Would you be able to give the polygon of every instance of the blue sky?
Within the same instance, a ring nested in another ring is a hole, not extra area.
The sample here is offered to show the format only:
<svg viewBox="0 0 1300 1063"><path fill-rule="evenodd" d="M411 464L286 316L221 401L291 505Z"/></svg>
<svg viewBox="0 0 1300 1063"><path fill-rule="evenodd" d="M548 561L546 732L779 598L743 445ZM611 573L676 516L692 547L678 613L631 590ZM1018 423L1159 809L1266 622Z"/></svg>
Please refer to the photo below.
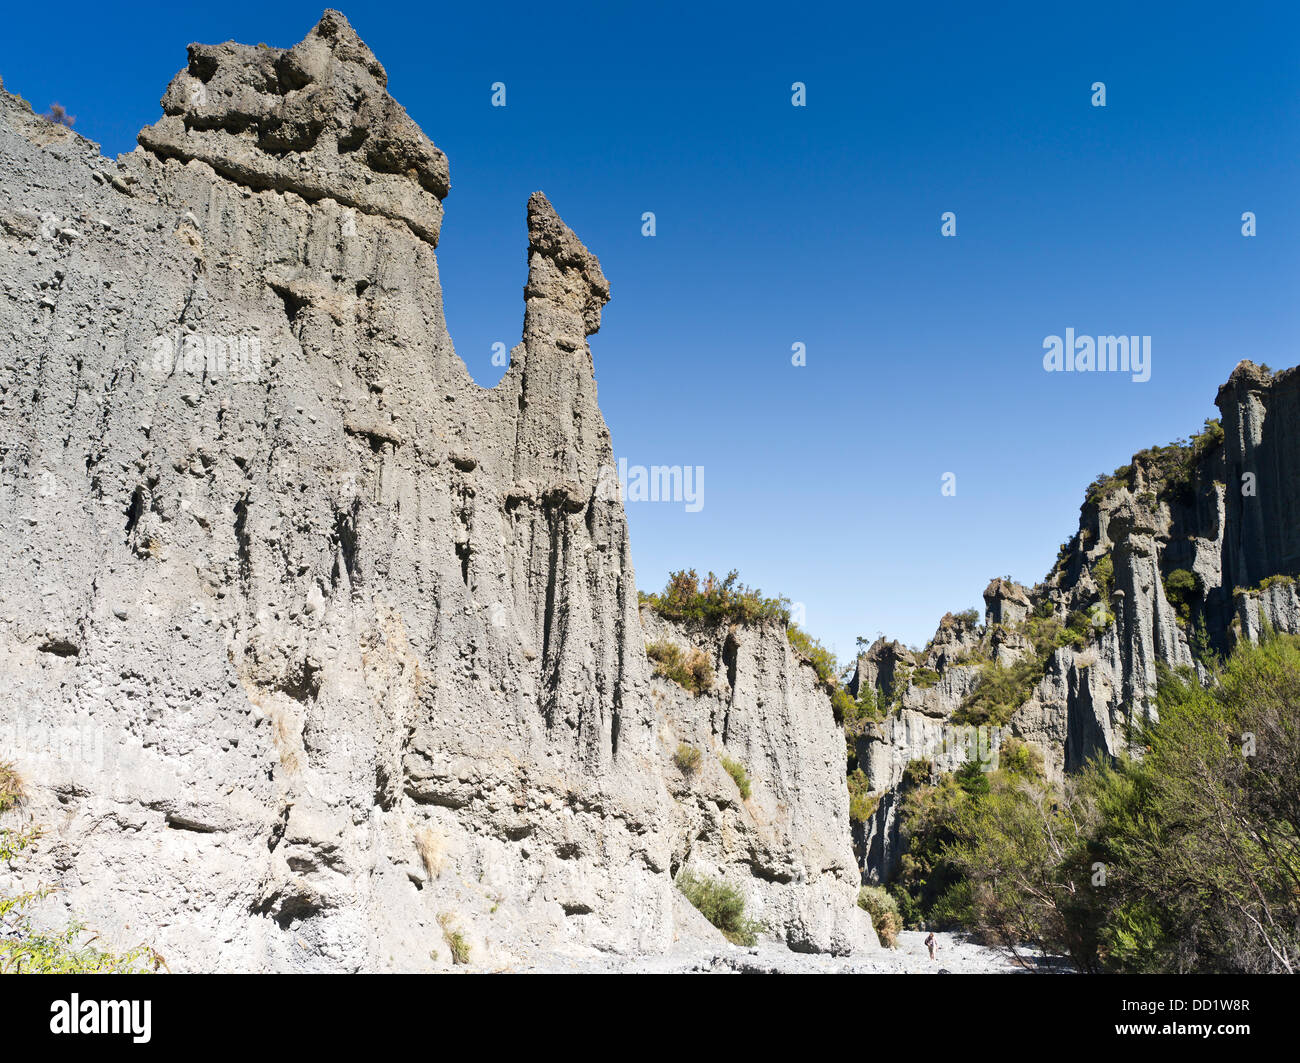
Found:
<svg viewBox="0 0 1300 1063"><path fill-rule="evenodd" d="M521 329L526 196L540 187L602 262L614 295L593 345L602 406L618 453L632 464L704 466L704 506L628 504L639 586L654 590L674 567L740 571L744 581L803 603L807 628L846 658L857 636L883 632L923 644L943 612L977 605L991 575L1038 581L1075 527L1085 485L1142 447L1189 434L1214 412L1213 395L1240 357L1292 366L1300 323L1300 34L1291 5L977 5L765 6L663 5L648 12L609 4L367 5L343 10L389 71L390 89L451 160L452 187L439 255L449 324L458 350L480 383L493 384L492 343L515 344ZM30 4L7 11L0 77L40 110L57 100L110 155L130 149L193 40L293 45L317 21L320 4L231 2L196 6L65 3L54 17ZM1042 340L1070 327L1078 333L1151 335L1152 379L1140 385L1120 374L1046 374ZM490 107L492 82L507 83L507 107ZM957 237L940 236L942 212L957 213ZM807 107L791 107L792 82L807 84ZM1258 236L1241 236L1242 212L1256 212ZM1092 82L1106 83L1107 107L1091 106ZM641 236L642 212L656 213L657 235ZM807 366L790 365L793 343L806 344ZM956 495L941 495L943 473L956 474Z"/></svg>

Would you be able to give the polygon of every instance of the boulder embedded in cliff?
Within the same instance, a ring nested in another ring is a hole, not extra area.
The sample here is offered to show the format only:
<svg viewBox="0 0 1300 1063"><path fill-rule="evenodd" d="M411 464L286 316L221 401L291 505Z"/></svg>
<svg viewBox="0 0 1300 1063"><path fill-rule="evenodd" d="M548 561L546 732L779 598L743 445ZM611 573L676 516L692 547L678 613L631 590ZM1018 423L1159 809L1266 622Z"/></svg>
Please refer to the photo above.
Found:
<svg viewBox="0 0 1300 1063"><path fill-rule="evenodd" d="M1012 626L1024 621L1028 615L1030 607L1030 600L1023 586L1008 579L994 578L988 585L982 595L985 602L987 623L991 626L996 625Z"/></svg>

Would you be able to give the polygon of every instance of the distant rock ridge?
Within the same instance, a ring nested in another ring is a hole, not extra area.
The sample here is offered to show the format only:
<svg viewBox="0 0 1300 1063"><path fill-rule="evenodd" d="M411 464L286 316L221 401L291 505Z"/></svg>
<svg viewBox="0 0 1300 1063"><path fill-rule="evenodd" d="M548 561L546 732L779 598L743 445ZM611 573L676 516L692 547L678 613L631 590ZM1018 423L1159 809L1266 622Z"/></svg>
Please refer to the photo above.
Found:
<svg viewBox="0 0 1300 1063"><path fill-rule="evenodd" d="M1212 654L1227 654L1239 638L1257 639L1266 625L1280 632L1300 633L1300 601L1294 577L1300 576L1300 367L1278 373L1243 360L1217 394L1222 426L1210 425L1186 446L1156 447L1134 456L1131 464L1094 482L1081 509L1079 528L1044 581L1032 589L998 578L986 588L984 625L945 618L932 642L918 654L881 639L859 655L850 691L871 687L889 708L882 721L864 728L855 749L877 803L871 819L855 827L855 847L868 880L892 877L899 856L898 803L905 770L913 760L929 761L933 772L954 770L1004 733L1027 740L1043 752L1049 772L1058 776L1100 755L1115 756L1126 750L1129 723L1154 716L1158 668L1190 668L1205 678ZM1022 670L1021 702L995 719L982 717L977 695L983 670L994 665ZM991 734L973 736L962 731L981 725Z"/></svg>
<svg viewBox="0 0 1300 1063"><path fill-rule="evenodd" d="M876 948L848 842L840 728L792 658L783 631L737 633L726 724L650 674L622 501L601 486L614 454L598 404L589 342L610 292L598 262L539 192L527 204L528 264L522 339L496 388L477 386L448 338L435 252L449 180L446 159L387 93L384 70L341 15L330 10L294 49L195 44L136 151L110 162L88 142L0 93L0 739L32 790L27 814L49 832L17 883L59 887L43 918L83 917L119 947L145 939L177 970L431 971L455 964L449 934L462 934L474 969L508 969L560 954L662 952L684 936L717 939L673 886L682 866L727 876L771 934L799 949L838 952ZM712 767L692 783L672 763L679 739L708 750ZM717 765L722 754L748 760L755 794L746 802Z"/></svg>

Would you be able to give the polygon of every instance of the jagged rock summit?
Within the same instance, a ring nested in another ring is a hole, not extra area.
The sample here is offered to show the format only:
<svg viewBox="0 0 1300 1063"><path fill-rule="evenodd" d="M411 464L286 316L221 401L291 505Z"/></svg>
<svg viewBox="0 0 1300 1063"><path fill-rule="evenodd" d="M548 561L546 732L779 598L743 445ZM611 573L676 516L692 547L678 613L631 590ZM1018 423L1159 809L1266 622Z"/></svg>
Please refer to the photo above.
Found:
<svg viewBox="0 0 1300 1063"><path fill-rule="evenodd" d="M740 661L725 662L726 638L706 640L725 688L702 714L650 677L622 501L598 487L614 456L598 405L589 343L610 290L597 261L539 192L530 199L523 338L496 388L478 387L450 344L434 252L449 184L446 159L386 92L384 70L340 14L330 11L295 48L194 45L137 150L111 162L80 136L36 117L22 100L0 92L0 733L32 795L24 812L48 832L17 884L60 887L43 919L84 918L118 947L148 941L178 970L424 970L450 966L462 938L477 969L535 965L561 952L656 952L703 933L672 882L683 866L726 874L773 936L804 950L847 952L875 947L868 917L858 909L838 730L827 700L790 660L783 630L742 634ZM717 770L681 779L671 753L687 732L708 758L746 758L759 799L744 800ZM804 715L790 734L778 725L796 707Z"/></svg>
<svg viewBox="0 0 1300 1063"><path fill-rule="evenodd" d="M327 198L368 213L403 221L425 240L437 244L442 215L441 201L449 190L448 162L386 90L387 74L341 13L329 9L305 40L288 50L238 44L190 45L188 67L176 75L162 100L164 118L139 133L139 144L159 157L203 161L221 175L250 188L291 191L310 201Z"/></svg>

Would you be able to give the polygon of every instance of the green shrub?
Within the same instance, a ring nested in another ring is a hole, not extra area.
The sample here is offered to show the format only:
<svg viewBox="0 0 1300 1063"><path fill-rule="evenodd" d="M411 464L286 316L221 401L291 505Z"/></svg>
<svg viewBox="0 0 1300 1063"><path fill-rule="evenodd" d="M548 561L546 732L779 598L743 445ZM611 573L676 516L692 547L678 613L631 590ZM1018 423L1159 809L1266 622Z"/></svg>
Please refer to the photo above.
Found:
<svg viewBox="0 0 1300 1063"><path fill-rule="evenodd" d="M757 934L764 929L762 925L746 918L744 897L738 890L723 881L683 870L677 877L676 886L696 909L730 941L734 944L749 946L756 944Z"/></svg>
<svg viewBox="0 0 1300 1063"><path fill-rule="evenodd" d="M709 660L702 650L694 647L686 654L672 641L660 640L646 645L647 656L654 664L654 674L674 682L698 696L709 691L712 687L713 675Z"/></svg>
<svg viewBox="0 0 1300 1063"><path fill-rule="evenodd" d="M1117 492L1123 487L1130 484L1134 470L1132 464L1118 467L1112 475L1101 474L1090 484L1086 491L1086 502L1094 504L1099 504Z"/></svg>
<svg viewBox="0 0 1300 1063"><path fill-rule="evenodd" d="M77 920L58 931L37 930L27 918L19 918L13 926L17 937L0 941L0 974L141 974L154 972L166 966L161 955L144 945L120 954L94 948L91 944L97 935ZM49 891L43 890L0 900L0 919L46 896Z"/></svg>
<svg viewBox="0 0 1300 1063"><path fill-rule="evenodd" d="M947 847L955 840L954 829L957 815L964 806L975 799L949 774L942 775L931 786L928 765L923 777L919 771L910 773L915 781L901 789L898 817L900 854L896 877L889 887L906 925L914 927L923 924L936 925L931 913L945 894L963 878L945 854Z"/></svg>
<svg viewBox="0 0 1300 1063"><path fill-rule="evenodd" d="M856 768L847 775L847 785L849 793L849 815L852 822L865 824L870 820L876 809L880 798L870 796L870 782L865 772L860 768Z"/></svg>
<svg viewBox="0 0 1300 1063"><path fill-rule="evenodd" d="M869 913L881 945L888 948L896 948L898 943L898 934L902 930L903 924L896 899L882 886L867 885L860 888L857 902L858 906Z"/></svg>
<svg viewBox="0 0 1300 1063"><path fill-rule="evenodd" d="M1114 565L1112 555L1108 552L1101 557L1095 564L1093 568L1093 576L1101 591L1103 601L1109 600L1114 587Z"/></svg>
<svg viewBox="0 0 1300 1063"><path fill-rule="evenodd" d="M0 861L7 864L16 859L37 842L42 834L38 827L11 828L0 826ZM25 784L12 763L0 761L0 816L21 806L26 799ZM0 897L0 914L3 914L4 897Z"/></svg>
<svg viewBox="0 0 1300 1063"><path fill-rule="evenodd" d="M1215 418L1205 420L1202 432L1193 436L1190 442L1193 460L1199 461L1205 454L1222 444L1225 438L1225 433L1220 419Z"/></svg>
<svg viewBox="0 0 1300 1063"><path fill-rule="evenodd" d="M751 782L744 765L723 755L721 762L724 768L733 779L738 788L743 800L747 800L751 795Z"/></svg>
<svg viewBox="0 0 1300 1063"><path fill-rule="evenodd" d="M873 687L863 685L860 689L855 701L856 710L855 715L858 720L882 721L888 712L888 703L886 698Z"/></svg>
<svg viewBox="0 0 1300 1063"><path fill-rule="evenodd" d="M980 797L985 795L989 792L990 786L987 772L984 765L978 760L968 760L953 773L953 777L959 786L969 795L973 797Z"/></svg>
<svg viewBox="0 0 1300 1063"><path fill-rule="evenodd" d="M1300 948L1300 803L1300 638L1267 634L1258 645L1241 642L1207 687L1187 669L1179 676L1160 669L1157 718L1136 728L1132 737L1143 758L1101 759L1057 784L1044 776L1041 756L1023 742L1005 741L985 792L976 792L953 776L904 793L900 812L901 866L893 891L908 920L965 923L985 939L1013 951L1027 945L1070 958L1078 970L1141 973L1242 973L1292 970Z"/></svg>
<svg viewBox="0 0 1300 1063"><path fill-rule="evenodd" d="M925 917L927 923L940 927L971 927L974 922L973 909L973 895L970 880L962 878L952 883L934 899ZM973 929L980 931L977 925Z"/></svg>
<svg viewBox="0 0 1300 1063"><path fill-rule="evenodd" d="M913 685L922 688L927 688L932 687L938 683L941 677L939 672L929 668L923 667L918 667L911 672L911 681Z"/></svg>
<svg viewBox="0 0 1300 1063"><path fill-rule="evenodd" d="M684 665L688 680L685 687L698 695L708 692L712 688L713 678L713 671L707 655L700 648L692 647L685 660Z"/></svg>
<svg viewBox="0 0 1300 1063"><path fill-rule="evenodd" d="M1279 573L1266 577L1253 587L1234 587L1232 593L1234 600L1249 594L1255 594L1276 585L1292 585L1296 581L1293 576Z"/></svg>
<svg viewBox="0 0 1300 1063"><path fill-rule="evenodd" d="M1036 612L1017 628L1031 641L1034 653L1006 666L997 661L990 661L982 666L975 685L951 718L955 724L1006 726L1016 710L1027 701L1042 676L1053 653L1064 645L1071 644L1080 649L1086 646L1095 631L1090 612L1078 609L1070 614L1066 626L1053 616ZM1103 619L1108 622L1113 618L1107 613Z"/></svg>
<svg viewBox="0 0 1300 1063"><path fill-rule="evenodd" d="M1096 614L1091 610L1074 610L1067 617L1065 633L1066 641L1076 649L1081 650L1085 648L1099 629L1094 622L1094 615L1105 621L1110 620L1110 614L1103 608Z"/></svg>
<svg viewBox="0 0 1300 1063"><path fill-rule="evenodd" d="M646 652L649 659L657 665L655 672L667 678L672 678L668 671L678 669L683 663L683 655L680 647L668 640L658 640L646 644Z"/></svg>
<svg viewBox="0 0 1300 1063"><path fill-rule="evenodd" d="M840 667L833 653L821 643L794 624L788 624L787 629L787 638L793 650L798 657L813 668L822 687L829 692L833 717L837 723L850 728L862 719L864 712L875 713L874 697L867 706L860 700L855 700L841 685L839 679Z"/></svg>
<svg viewBox="0 0 1300 1063"><path fill-rule="evenodd" d="M1018 739L1007 738L1001 744L995 770L978 761L968 761L958 772L943 774L931 785L928 767L923 779L919 770L912 773L915 783L900 793L899 823L900 855L898 874L889 889L907 926L980 928L973 909L975 897L971 889L972 875L967 865L958 859L954 847L968 836L970 816L994 803L1001 792L1045 783L1042 757L1035 748Z"/></svg>
<svg viewBox="0 0 1300 1063"><path fill-rule="evenodd" d="M831 702L834 720L838 724L847 724L857 719L858 711L858 705L854 698L842 687L836 686L831 692Z"/></svg>
<svg viewBox="0 0 1300 1063"><path fill-rule="evenodd" d="M663 591L658 594L640 594L640 601L669 620L713 626L723 623L750 624L779 619L782 623L789 624L789 599L764 597L759 590L750 588L738 582L738 574L734 569L722 580L710 571L701 586L699 574L693 569L672 572Z"/></svg>
<svg viewBox="0 0 1300 1063"><path fill-rule="evenodd" d="M1175 608L1180 619L1185 622L1189 621L1192 603L1200 595L1199 579L1189 570L1180 568L1172 571L1162 579L1166 597Z"/></svg>
<svg viewBox="0 0 1300 1063"><path fill-rule="evenodd" d="M1026 657L1006 667L994 660L982 666L975 686L952 717L954 723L962 724L1003 726L1007 724L1017 709L1027 701L1034 687L1043 674L1043 664L1035 657Z"/></svg>
<svg viewBox="0 0 1300 1063"><path fill-rule="evenodd" d="M443 913L438 916L438 922L442 930L443 937L449 948L454 965L467 965L470 961L470 946L464 934L454 923L453 916L449 913Z"/></svg>
<svg viewBox="0 0 1300 1063"><path fill-rule="evenodd" d="M820 681L825 685L832 688L837 685L838 663L832 653L817 640L792 623L787 628L787 637L792 647L800 658L812 666Z"/></svg>
<svg viewBox="0 0 1300 1063"><path fill-rule="evenodd" d="M1218 668L1222 662L1220 656L1211 643L1205 621L1204 616L1199 616L1192 622L1189 634L1189 647L1195 660L1199 662L1208 670L1212 672Z"/></svg>
<svg viewBox="0 0 1300 1063"><path fill-rule="evenodd" d="M0 762L0 813L7 812L21 804L26 796L23 780L12 763L8 762Z"/></svg>
<svg viewBox="0 0 1300 1063"><path fill-rule="evenodd" d="M1008 737L1004 739L998 749L998 770L1024 779L1033 780L1045 778L1044 759L1038 749L1021 739Z"/></svg>
<svg viewBox="0 0 1300 1063"><path fill-rule="evenodd" d="M931 760L919 757L908 762L903 773L902 780L904 787L913 787L928 784L933 772L933 764Z"/></svg>
<svg viewBox="0 0 1300 1063"><path fill-rule="evenodd" d="M912 676L916 666L905 663L899 663L895 668L889 687L889 696L892 701L900 701L912 682Z"/></svg>
<svg viewBox="0 0 1300 1063"><path fill-rule="evenodd" d="M858 742L869 731L873 724L883 719L888 706L872 687L864 685L855 700L844 691L843 697L838 699L833 695L833 705L838 700L843 718L846 755L846 771L851 772L856 768Z"/></svg>
<svg viewBox="0 0 1300 1063"><path fill-rule="evenodd" d="M1067 561L1073 553L1078 537L1077 535L1071 539L1059 545L1055 562L1053 566L1053 573L1063 570ZM1050 601L1047 604L1050 610ZM1045 603L1040 602L1040 606Z"/></svg>
<svg viewBox="0 0 1300 1063"><path fill-rule="evenodd" d="M673 758L676 766L683 775L694 775L703 759L700 750L685 743L679 743Z"/></svg>

